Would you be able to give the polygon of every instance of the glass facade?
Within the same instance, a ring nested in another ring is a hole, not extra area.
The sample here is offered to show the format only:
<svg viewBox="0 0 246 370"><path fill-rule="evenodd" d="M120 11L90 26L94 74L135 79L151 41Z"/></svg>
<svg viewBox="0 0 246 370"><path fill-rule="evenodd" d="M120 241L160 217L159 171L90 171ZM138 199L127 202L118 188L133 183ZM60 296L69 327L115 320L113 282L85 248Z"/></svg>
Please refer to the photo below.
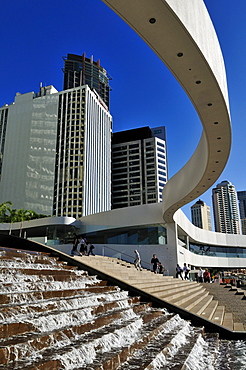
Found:
<svg viewBox="0 0 246 370"><path fill-rule="evenodd" d="M100 96L109 108L110 91L109 81L111 78L107 72L100 64L100 60L95 62L92 57L90 58L86 58L84 53L82 56L73 54L68 54L67 57L64 57L64 90L65 90L85 85L88 85L91 89L95 89Z"/></svg>
<svg viewBox="0 0 246 370"><path fill-rule="evenodd" d="M140 245L148 245L167 244L167 235L166 230L163 226L159 225L144 225L146 226L138 227L125 228L109 229L95 232L85 233L84 234L88 240L90 240L95 244L117 244Z"/></svg>
<svg viewBox="0 0 246 370"><path fill-rule="evenodd" d="M246 248L234 247L213 246L207 245L190 244L190 251L196 254L203 255L211 257L218 257L237 258L246 258Z"/></svg>

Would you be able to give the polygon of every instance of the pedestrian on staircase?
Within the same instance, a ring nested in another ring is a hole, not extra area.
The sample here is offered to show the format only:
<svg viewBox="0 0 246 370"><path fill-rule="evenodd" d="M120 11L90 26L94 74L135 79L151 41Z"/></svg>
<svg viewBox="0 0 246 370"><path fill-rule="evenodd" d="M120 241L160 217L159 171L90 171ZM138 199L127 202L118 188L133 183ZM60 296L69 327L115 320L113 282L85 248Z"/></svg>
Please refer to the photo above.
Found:
<svg viewBox="0 0 246 370"><path fill-rule="evenodd" d="M77 233L74 233L73 240L73 246L71 252L71 256L74 256L75 252L79 253L77 249L79 242L79 237L75 234Z"/></svg>
<svg viewBox="0 0 246 370"><path fill-rule="evenodd" d="M139 253L138 250L134 250L135 254L135 257L134 264L137 270L138 268L141 272L142 271L141 262L141 258Z"/></svg>
<svg viewBox="0 0 246 370"><path fill-rule="evenodd" d="M182 271L183 273L183 271L179 264L177 264L176 269L176 277L177 279L180 275L180 277L183 281Z"/></svg>
<svg viewBox="0 0 246 370"><path fill-rule="evenodd" d="M204 281L203 274L204 276L204 270L200 267L199 266L198 275L197 273L198 283L203 283Z"/></svg>
<svg viewBox="0 0 246 370"><path fill-rule="evenodd" d="M93 249L95 249L94 245L89 242L88 245L89 250L88 253L88 257L91 253L91 255L95 256L94 251L93 253Z"/></svg>
<svg viewBox="0 0 246 370"><path fill-rule="evenodd" d="M151 264L153 265L153 271L156 275L157 271L159 260L156 256L156 254L153 254L153 256L151 260Z"/></svg>
<svg viewBox="0 0 246 370"><path fill-rule="evenodd" d="M186 264L187 263L184 263L183 270L183 271L185 275L184 276L185 281L186 279L189 280L189 279L188 275L190 270L189 269Z"/></svg>
<svg viewBox="0 0 246 370"><path fill-rule="evenodd" d="M158 264L158 273L164 275L165 268L164 267L160 261Z"/></svg>
<svg viewBox="0 0 246 370"><path fill-rule="evenodd" d="M205 284L207 282L210 283L211 277L209 270L206 268L203 275L204 281Z"/></svg>
<svg viewBox="0 0 246 370"><path fill-rule="evenodd" d="M81 236L78 246L78 250L80 255L83 256L85 253L85 248L84 250L85 246L85 239Z"/></svg>

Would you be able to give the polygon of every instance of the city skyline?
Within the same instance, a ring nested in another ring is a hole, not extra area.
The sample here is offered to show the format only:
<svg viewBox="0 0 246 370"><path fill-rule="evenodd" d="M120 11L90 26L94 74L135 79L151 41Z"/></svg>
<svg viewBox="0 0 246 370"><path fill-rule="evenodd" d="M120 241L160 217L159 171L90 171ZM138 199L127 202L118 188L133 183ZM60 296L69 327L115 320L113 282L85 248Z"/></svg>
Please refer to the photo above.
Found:
<svg viewBox="0 0 246 370"><path fill-rule="evenodd" d="M42 2L25 0L20 3L14 0L11 4L4 3L2 11L5 16L0 28L5 39L2 48L2 55L7 56L1 59L1 70L5 73L1 76L0 105L13 103L16 92L38 91L40 82L44 85L52 84L61 92L63 77L62 69L63 65L62 57L69 53L94 55L95 60L100 59L101 63L112 77L111 107L110 111L113 116L113 132L146 126L155 127L165 125L167 132L167 146L169 173L169 178L177 172L187 161L193 153L200 137L201 125L194 109L183 91L167 69L142 40L100 0L75 0L72 8L70 3L61 3L56 0L51 3L47 1ZM205 0L206 4L218 35L225 61L227 73L232 122L233 143L230 158L223 173L207 192L199 197L211 207L212 187L216 186L220 181L227 180L233 183L237 191L246 190L246 175L241 169L243 165L242 147L246 131L243 119L245 115L245 76L243 68L243 62L246 50L243 40L246 33L244 18L246 4L211 0ZM192 203L184 207L185 214L190 218L190 208ZM64 27L68 19L72 21L72 27Z"/></svg>

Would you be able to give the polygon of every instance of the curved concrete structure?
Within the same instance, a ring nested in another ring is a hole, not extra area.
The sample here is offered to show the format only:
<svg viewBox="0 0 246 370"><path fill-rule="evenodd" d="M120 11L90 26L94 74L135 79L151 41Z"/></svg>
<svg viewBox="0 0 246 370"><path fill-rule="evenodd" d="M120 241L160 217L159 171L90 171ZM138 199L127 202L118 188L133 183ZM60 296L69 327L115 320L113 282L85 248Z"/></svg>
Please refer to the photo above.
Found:
<svg viewBox="0 0 246 370"><path fill-rule="evenodd" d="M215 31L205 6L202 0L188 0L184 1L176 0L102 0L127 23L131 26L159 57L171 71L189 96L200 118L203 128L202 136L196 150L191 158L179 172L169 180L163 191L163 216L166 223L173 222L173 215L180 208L198 197L211 187L221 174L227 162L231 145L231 130L226 78L223 59Z"/></svg>

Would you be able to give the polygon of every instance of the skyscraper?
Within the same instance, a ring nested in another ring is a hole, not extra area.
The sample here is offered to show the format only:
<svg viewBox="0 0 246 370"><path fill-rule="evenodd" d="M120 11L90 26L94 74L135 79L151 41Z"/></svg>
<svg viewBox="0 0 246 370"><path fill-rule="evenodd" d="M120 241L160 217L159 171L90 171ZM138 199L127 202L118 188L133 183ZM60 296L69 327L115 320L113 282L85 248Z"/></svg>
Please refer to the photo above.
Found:
<svg viewBox="0 0 246 370"><path fill-rule="evenodd" d="M239 204L239 209L241 221L242 230L242 234L246 235L246 191L238 191L237 193Z"/></svg>
<svg viewBox="0 0 246 370"><path fill-rule="evenodd" d="M164 126L151 129L146 127L119 132L113 134L112 145L112 208L119 208L150 203L162 202L162 191L168 177L167 170L166 138Z"/></svg>
<svg viewBox="0 0 246 370"><path fill-rule="evenodd" d="M110 94L110 90L109 81L111 78L107 72L100 64L100 60L94 61L92 55L90 58L86 58L85 53L82 56L73 54L67 54L67 57L64 57L64 82L63 89L65 90L81 86L86 85L90 86L92 90L95 89L99 95L103 100L109 109Z"/></svg>
<svg viewBox="0 0 246 370"><path fill-rule="evenodd" d="M237 194L234 186L228 181L223 181L216 186L217 187L212 189L212 196L214 216L215 226L215 231L225 233L236 234L240 234L240 224L238 206Z"/></svg>
<svg viewBox="0 0 246 370"><path fill-rule="evenodd" d="M95 91L86 85L81 87L71 89L64 91L59 94L57 127L57 137L55 167L54 198L53 215L60 216L70 215L76 218L108 210L111 208L111 148L112 120L106 105Z"/></svg>
<svg viewBox="0 0 246 370"><path fill-rule="evenodd" d="M203 229L212 231L211 221L210 208L210 207L206 205L206 203L201 200L198 200L195 204L191 206L191 209L192 223L196 226Z"/></svg>
<svg viewBox="0 0 246 370"><path fill-rule="evenodd" d="M112 119L107 107L96 91L86 85L59 92L53 86L41 87L38 94L31 92L23 95L18 93L15 98L15 102L10 105L0 108L0 151L1 155L0 170L0 203L11 201L14 208L23 208L47 215L81 217L81 216L109 210L111 205L111 172L110 163L111 149Z"/></svg>

